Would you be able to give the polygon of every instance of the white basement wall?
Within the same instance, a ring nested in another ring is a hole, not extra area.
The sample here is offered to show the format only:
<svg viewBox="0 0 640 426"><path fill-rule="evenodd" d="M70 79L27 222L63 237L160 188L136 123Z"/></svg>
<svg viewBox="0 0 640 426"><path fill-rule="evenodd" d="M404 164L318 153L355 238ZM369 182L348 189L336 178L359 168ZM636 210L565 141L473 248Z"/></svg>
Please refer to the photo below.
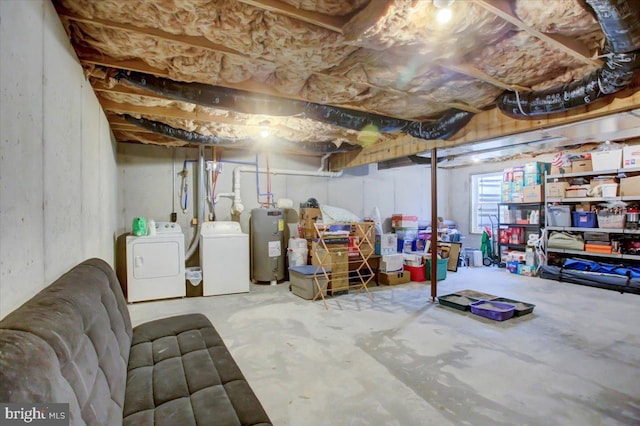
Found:
<svg viewBox="0 0 640 426"><path fill-rule="evenodd" d="M463 236L462 243L464 248L472 248L479 249L481 244L481 234L469 232L471 224L471 180L473 175L498 172L502 172L505 168L521 166L531 161L551 162L554 154L546 154L535 158L525 157L515 160L511 160L502 162L482 163L475 165L450 169L446 171L446 178L447 191L449 194L447 207L452 219L458 224L458 227Z"/></svg>
<svg viewBox="0 0 640 426"><path fill-rule="evenodd" d="M106 119L69 43L55 10L49 1L1 0L0 5L0 88L1 92L0 115L0 317L3 317L76 264L90 257L101 257L113 265L117 212L115 146Z"/></svg>
<svg viewBox="0 0 640 426"><path fill-rule="evenodd" d="M376 164L345 170L343 176L335 178L275 175L271 177L271 191L276 198L292 199L295 211L287 213L289 228L295 230L298 219L299 204L311 198L317 199L320 204L343 208L362 218L370 216L375 207L379 208L383 221L395 213L413 214L430 221L431 209L430 167L418 165L378 171ZM121 211L118 224L120 234L131 232L133 217L142 216L159 221L169 221L172 210L178 213L178 222L184 230L187 246L193 237L195 229L189 222L197 213L194 201L197 189L195 178L197 167L196 163L189 163L189 197L188 210L185 215L180 208L180 195L181 177L177 174L182 170L184 159L196 160L198 156L198 149L168 148L130 144L118 144L118 164L120 177ZM320 157L304 156L284 156L271 154L269 158L269 166L274 169L319 170ZM248 233L249 210L258 207L255 173L241 173L241 195L245 210L240 219L244 231ZM215 192L232 192L232 174L238 164L224 164ZM448 196L445 191L445 171L439 171L439 216L447 216L446 205ZM221 220L231 220L230 211L232 203L230 199L221 199L216 207L216 219ZM223 160L255 162L255 156L248 154L241 155L229 150L223 154ZM267 176L260 173L260 192L267 193ZM266 155L259 155L260 168L266 168ZM206 159L212 159L211 148L206 148ZM175 183L172 178L174 160L175 161Z"/></svg>

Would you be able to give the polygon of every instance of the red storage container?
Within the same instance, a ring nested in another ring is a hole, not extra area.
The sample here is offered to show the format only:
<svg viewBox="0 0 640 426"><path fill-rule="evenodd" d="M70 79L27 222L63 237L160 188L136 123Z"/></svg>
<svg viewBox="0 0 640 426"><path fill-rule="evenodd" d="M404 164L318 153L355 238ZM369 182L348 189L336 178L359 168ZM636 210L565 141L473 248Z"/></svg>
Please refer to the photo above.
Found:
<svg viewBox="0 0 640 426"><path fill-rule="evenodd" d="M404 270L410 272L411 280L411 281L418 282L422 282L426 281L425 272L425 267L424 265L420 266L415 266L403 265Z"/></svg>

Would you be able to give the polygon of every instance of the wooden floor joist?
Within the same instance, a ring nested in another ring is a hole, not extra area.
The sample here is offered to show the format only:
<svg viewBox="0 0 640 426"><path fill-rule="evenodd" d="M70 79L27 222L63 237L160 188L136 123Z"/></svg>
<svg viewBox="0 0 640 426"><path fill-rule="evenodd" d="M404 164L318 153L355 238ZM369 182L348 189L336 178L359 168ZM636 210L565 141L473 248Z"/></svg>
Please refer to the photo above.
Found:
<svg viewBox="0 0 640 426"><path fill-rule="evenodd" d="M436 148L443 148L467 144L516 134L531 131L552 128L558 126L601 117L617 113L629 111L640 108L640 90L634 93L622 92L611 102L604 106L597 107L592 104L575 111L569 111L555 115L551 118L515 119L507 116L500 112L497 108L477 114L472 119L461 131L449 140L422 140L406 135L393 141L378 143L364 148L360 151L336 154L331 157L330 168L335 171L367 164L390 160L427 151Z"/></svg>

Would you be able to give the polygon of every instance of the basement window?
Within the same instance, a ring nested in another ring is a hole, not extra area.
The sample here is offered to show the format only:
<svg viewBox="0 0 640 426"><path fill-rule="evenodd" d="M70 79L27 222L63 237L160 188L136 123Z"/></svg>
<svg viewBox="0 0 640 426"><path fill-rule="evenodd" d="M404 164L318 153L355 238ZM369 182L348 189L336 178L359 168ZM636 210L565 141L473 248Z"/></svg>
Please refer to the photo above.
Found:
<svg viewBox="0 0 640 426"><path fill-rule="evenodd" d="M479 174L471 176L471 221L470 233L481 234L486 226L492 229L497 226L498 214L498 204L501 200L501 192L502 172Z"/></svg>

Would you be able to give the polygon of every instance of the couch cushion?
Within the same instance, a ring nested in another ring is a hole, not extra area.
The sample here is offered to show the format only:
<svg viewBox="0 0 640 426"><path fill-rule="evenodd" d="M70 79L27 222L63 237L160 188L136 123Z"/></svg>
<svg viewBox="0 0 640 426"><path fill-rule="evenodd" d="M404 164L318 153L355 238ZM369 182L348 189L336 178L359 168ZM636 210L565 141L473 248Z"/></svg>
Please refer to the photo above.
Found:
<svg viewBox="0 0 640 426"><path fill-rule="evenodd" d="M129 362L124 413L124 424L187 425L246 425L270 424L269 419L219 335L206 317L200 314L192 314L161 319L138 326L134 330Z"/></svg>
<svg viewBox="0 0 640 426"><path fill-rule="evenodd" d="M2 374L2 385L0 389L0 399L4 402L70 402L70 415L72 424L121 424L126 382L126 369L132 334L130 318L121 288L113 270L105 261L92 259L78 265L6 317L0 323L2 334L0 341L0 370ZM43 386L35 386L24 377L40 377ZM43 356L40 362L30 357L35 352ZM20 371L26 376L8 374L12 371Z"/></svg>

